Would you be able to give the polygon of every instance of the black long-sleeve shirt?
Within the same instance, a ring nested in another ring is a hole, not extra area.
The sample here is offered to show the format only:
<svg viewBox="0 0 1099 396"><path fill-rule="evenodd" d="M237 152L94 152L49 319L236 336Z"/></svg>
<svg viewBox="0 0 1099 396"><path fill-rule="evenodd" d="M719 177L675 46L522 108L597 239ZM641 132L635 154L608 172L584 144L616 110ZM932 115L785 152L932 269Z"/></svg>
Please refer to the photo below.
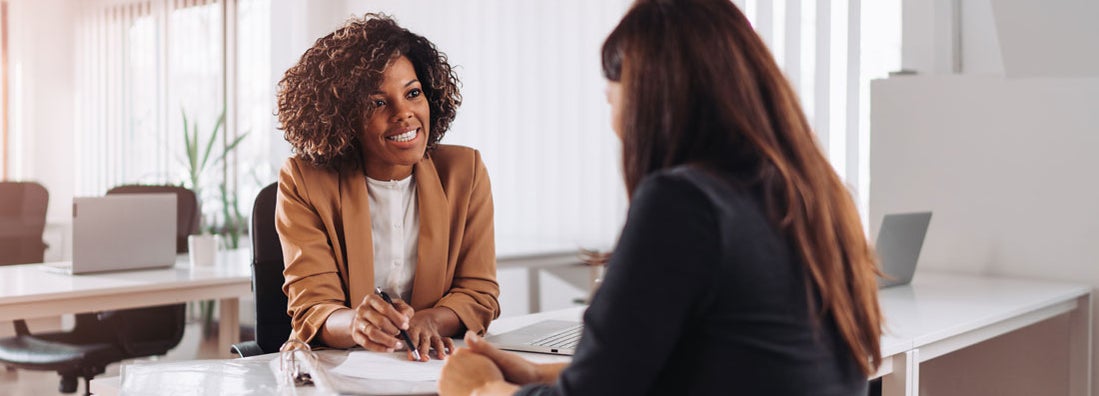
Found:
<svg viewBox="0 0 1099 396"><path fill-rule="evenodd" d="M563 371L555 385L526 385L518 395L643 395L726 394L749 395L865 395L867 383L829 316L814 320L810 310L811 301L817 301L815 289L807 286L805 268L789 240L769 221L758 194L699 168L679 167L648 176L635 191L628 218L601 285L584 316L585 328L572 364Z"/></svg>

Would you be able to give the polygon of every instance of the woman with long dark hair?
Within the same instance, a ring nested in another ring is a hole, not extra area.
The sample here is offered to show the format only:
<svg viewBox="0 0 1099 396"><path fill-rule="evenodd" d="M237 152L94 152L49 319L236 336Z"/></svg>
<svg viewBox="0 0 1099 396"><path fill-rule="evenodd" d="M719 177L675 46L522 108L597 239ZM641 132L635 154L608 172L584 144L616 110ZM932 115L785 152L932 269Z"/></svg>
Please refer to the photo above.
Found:
<svg viewBox="0 0 1099 396"><path fill-rule="evenodd" d="M511 353L499 351L475 335L466 335L467 347L449 358L439 385L441 394L586 394L690 394L853 395L866 393L867 378L880 364L881 315L877 300L875 256L865 237L852 198L820 150L793 91L748 20L729 0L638 0L603 44L603 64L614 129L622 140L625 183L631 200L629 215L603 281L584 317L586 328L570 365L534 365Z"/></svg>

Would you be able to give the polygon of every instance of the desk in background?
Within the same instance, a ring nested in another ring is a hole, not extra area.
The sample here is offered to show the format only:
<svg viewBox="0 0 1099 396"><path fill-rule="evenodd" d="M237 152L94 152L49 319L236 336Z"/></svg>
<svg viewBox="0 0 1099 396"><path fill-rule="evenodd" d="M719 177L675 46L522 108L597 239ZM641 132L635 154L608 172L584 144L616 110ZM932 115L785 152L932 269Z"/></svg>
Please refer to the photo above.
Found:
<svg viewBox="0 0 1099 396"><path fill-rule="evenodd" d="M496 243L497 251L497 270L514 269L526 269L527 279L528 313L537 313L542 311L541 294L541 271L548 269L574 267L588 267L581 260L579 256L579 246L572 244L558 243L536 240L524 240L509 238L499 238ZM572 284L584 290L590 290L592 281L598 274L592 272L588 284ZM597 267L590 267L590 271L598 271Z"/></svg>
<svg viewBox="0 0 1099 396"><path fill-rule="evenodd" d="M918 273L912 284L880 290L879 299L885 319L886 334L883 338L883 376L883 396L919 395L920 364L974 345L1062 315L1068 315L1069 332L1069 394L1077 396L1092 395L1091 363L1091 290L1090 286L1053 282L939 273ZM896 354L896 346L906 344L906 350Z"/></svg>
<svg viewBox="0 0 1099 396"><path fill-rule="evenodd" d="M228 351L231 344L239 341L239 298L251 296L250 250L245 250L219 252L217 265L192 268L186 255L179 256L174 267L162 269L110 272L96 274L72 275L50 272L38 264L0 266L0 321L58 316L85 312L144 307L213 299L220 300L218 343L220 350Z"/></svg>

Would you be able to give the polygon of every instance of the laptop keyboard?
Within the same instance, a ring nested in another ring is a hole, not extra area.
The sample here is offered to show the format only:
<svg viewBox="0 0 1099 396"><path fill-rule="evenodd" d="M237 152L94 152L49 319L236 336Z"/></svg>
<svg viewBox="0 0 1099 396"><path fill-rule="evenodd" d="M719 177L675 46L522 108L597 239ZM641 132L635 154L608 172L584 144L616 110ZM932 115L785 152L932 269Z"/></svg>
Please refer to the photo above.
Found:
<svg viewBox="0 0 1099 396"><path fill-rule="evenodd" d="M568 349L575 349L581 337L583 326L581 323L574 326L569 327L539 339L529 342L530 345L553 348Z"/></svg>

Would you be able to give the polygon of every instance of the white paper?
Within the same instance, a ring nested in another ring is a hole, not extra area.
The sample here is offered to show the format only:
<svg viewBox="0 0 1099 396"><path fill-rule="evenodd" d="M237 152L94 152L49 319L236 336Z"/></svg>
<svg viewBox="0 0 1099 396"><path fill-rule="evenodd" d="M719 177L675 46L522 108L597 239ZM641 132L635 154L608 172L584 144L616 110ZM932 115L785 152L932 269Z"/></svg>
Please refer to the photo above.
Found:
<svg viewBox="0 0 1099 396"><path fill-rule="evenodd" d="M348 353L346 360L328 370L330 372L349 377L383 380L412 381L438 381L444 362L443 360L432 359L426 362L412 361L408 360L407 353L402 351L393 353L373 352L361 350L356 350Z"/></svg>

